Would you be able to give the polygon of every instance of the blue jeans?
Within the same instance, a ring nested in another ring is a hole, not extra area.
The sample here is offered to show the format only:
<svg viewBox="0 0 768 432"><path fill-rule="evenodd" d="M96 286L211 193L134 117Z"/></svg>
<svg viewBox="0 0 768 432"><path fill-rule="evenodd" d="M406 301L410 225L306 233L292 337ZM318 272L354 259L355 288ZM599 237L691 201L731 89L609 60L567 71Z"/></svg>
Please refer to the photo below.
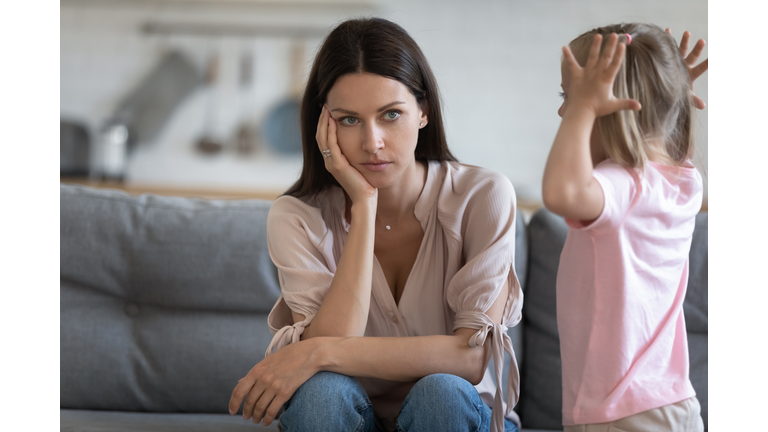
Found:
<svg viewBox="0 0 768 432"><path fill-rule="evenodd" d="M333 432L344 431L364 432L384 431L381 423L375 418L370 400L359 382L351 377L330 372L320 372L303 384L283 407L284 411L279 421L283 432ZM482 400L475 389L468 381L451 374L434 374L423 378L416 383L403 402L397 422L397 432L460 431L490 431L491 410ZM505 432L518 432L517 427L509 420L505 418Z"/></svg>

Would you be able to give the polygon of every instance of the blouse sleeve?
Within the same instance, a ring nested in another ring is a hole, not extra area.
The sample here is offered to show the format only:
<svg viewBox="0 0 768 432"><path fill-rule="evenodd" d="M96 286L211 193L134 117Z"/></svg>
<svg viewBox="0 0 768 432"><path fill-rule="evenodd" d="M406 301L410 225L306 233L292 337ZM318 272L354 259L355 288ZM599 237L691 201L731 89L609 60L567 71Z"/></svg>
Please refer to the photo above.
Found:
<svg viewBox="0 0 768 432"><path fill-rule="evenodd" d="M298 342L305 329L311 322L319 308L330 286L336 268L332 252L333 234L327 227L321 216L319 209L310 206L293 197L284 196L277 199L272 206L268 215L267 226L267 237L269 254L278 271L278 277L282 293L269 315L268 322L273 338L266 352L266 356L291 343ZM305 320L294 323L291 312L303 315Z"/></svg>
<svg viewBox="0 0 768 432"><path fill-rule="evenodd" d="M566 218L566 222L570 228L577 230L583 230L592 232L596 234L614 229L621 225L639 195L641 183L637 173L633 169L624 167L611 160L607 160L600 163L593 171L593 176L602 189L604 201L599 217L587 225L578 220Z"/></svg>
<svg viewBox="0 0 768 432"><path fill-rule="evenodd" d="M519 375L516 358L507 332L508 328L520 323L523 295L514 268L515 224L515 193L512 185L506 177L495 174L484 179L470 179L463 194L466 207L454 225L459 226L462 243L463 264L449 283L447 297L449 305L455 313L454 329L467 328L478 330L469 341L470 346L483 346L490 336L492 357L494 361L497 388L494 398L491 431L504 431L504 415L509 413L516 404L519 396ZM509 292L500 324L493 322L486 312L496 300L505 282L508 282ZM502 391L502 378L504 351L510 353L511 361L507 389L508 395L505 414ZM460 209L463 205L459 202L451 206Z"/></svg>

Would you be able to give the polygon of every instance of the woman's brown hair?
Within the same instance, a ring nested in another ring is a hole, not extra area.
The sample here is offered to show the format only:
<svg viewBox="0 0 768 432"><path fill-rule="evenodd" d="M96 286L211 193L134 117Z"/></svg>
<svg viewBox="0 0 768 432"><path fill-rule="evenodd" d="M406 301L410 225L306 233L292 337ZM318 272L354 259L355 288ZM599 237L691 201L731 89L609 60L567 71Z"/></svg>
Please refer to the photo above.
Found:
<svg viewBox="0 0 768 432"><path fill-rule="evenodd" d="M647 145L648 140L657 140L663 145L662 154L656 150L655 155L674 165L680 165L693 156L694 146L693 125L695 113L691 89L690 74L672 36L657 26L643 23L631 23L601 27L587 32L574 39L569 45L577 61L583 66L586 61L593 38L597 34L603 35L603 49L611 33L619 34L619 42L628 43L627 33L632 39L627 46L624 60L616 77L613 90L616 98L623 99L630 98L639 101L642 106L640 111L620 111L597 119L596 127L607 155L623 166L643 168L654 150Z"/></svg>
<svg viewBox="0 0 768 432"><path fill-rule="evenodd" d="M367 72L399 81L411 91L420 107L430 117L427 125L419 130L415 156L417 160L457 161L447 147L443 123L437 82L425 57L416 43L402 27L390 21L379 18L350 19L337 26L325 39L313 63L301 104L301 124L303 155L303 167L299 180L284 193L296 197L310 196L318 193L330 185L339 185L334 177L327 171L315 138L317 126L326 97L338 78L346 74Z"/></svg>

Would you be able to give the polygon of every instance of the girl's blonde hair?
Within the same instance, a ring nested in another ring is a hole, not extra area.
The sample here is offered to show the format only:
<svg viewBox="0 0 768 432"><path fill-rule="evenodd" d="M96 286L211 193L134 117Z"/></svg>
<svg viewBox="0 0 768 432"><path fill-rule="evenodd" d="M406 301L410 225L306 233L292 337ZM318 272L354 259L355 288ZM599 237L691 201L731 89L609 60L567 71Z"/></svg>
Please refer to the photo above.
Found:
<svg viewBox="0 0 768 432"><path fill-rule="evenodd" d="M680 165L693 156L694 147L693 126L695 111L692 95L689 71L676 45L674 38L658 26L640 23L632 23L601 27L584 33L568 44L577 61L584 66L595 34L603 35L602 51L611 32L619 35L619 42L628 43L627 33L631 36L631 42L627 45L625 58L616 77L613 90L616 98L623 99L630 98L639 101L643 108L639 111L624 110L598 118L596 127L607 155L621 165L643 169L651 153L673 165ZM663 155L648 144L648 140L657 140L662 146Z"/></svg>

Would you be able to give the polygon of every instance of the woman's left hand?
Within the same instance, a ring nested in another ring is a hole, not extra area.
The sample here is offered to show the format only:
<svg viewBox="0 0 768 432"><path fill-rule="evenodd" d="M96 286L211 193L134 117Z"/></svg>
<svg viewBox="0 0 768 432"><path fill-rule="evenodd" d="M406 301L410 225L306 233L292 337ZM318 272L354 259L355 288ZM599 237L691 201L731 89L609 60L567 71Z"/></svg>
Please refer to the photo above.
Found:
<svg viewBox="0 0 768 432"><path fill-rule="evenodd" d="M703 100L693 93L693 87L694 81L704 73L708 68L708 59L707 59L695 66L694 65L700 56L706 43L703 39L699 39L691 51L690 54L687 52L690 38L690 32L685 31L683 35L678 49L688 68L691 80L691 92L693 97L694 105L699 109L704 109L706 105ZM671 35L671 30L667 27L666 32Z"/></svg>
<svg viewBox="0 0 768 432"><path fill-rule="evenodd" d="M266 427L273 421L282 407L303 383L319 371L314 353L319 343L317 337L288 345L281 349L271 354L252 368L247 375L240 380L234 389L229 404L230 414L235 414L244 398L243 418L247 420L252 417L254 423L263 422Z"/></svg>

